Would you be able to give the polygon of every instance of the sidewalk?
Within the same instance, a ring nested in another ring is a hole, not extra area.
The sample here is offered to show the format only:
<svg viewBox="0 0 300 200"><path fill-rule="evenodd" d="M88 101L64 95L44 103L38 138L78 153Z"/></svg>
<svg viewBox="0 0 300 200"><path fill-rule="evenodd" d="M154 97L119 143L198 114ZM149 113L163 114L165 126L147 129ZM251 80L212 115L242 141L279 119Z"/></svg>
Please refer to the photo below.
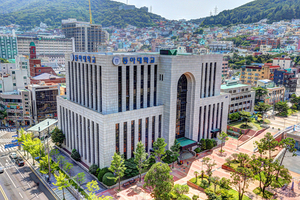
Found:
<svg viewBox="0 0 300 200"><path fill-rule="evenodd" d="M55 178L51 173L50 182L47 186L50 187L53 192L62 200L63 198L63 191L58 189L58 187L52 184L57 182L56 181ZM46 183L46 176L40 173L39 168L39 164L36 160L35 163L35 165L31 164L33 163L33 160L29 154L29 159L26 159L26 163L27 161L30 165L30 167L34 169L36 173L37 174L39 175L41 179L43 179ZM65 199L70 200L76 200L76 199L66 188L64 191L65 195ZM27 157L25 156L24 156L23 152L19 151L20 154L25 158Z"/></svg>
<svg viewBox="0 0 300 200"><path fill-rule="evenodd" d="M60 155L64 156L65 160L73 165L73 167L70 171L69 175L72 177L76 176L78 173L82 173L82 171L85 175L85 180L82 184L81 187L86 190L87 188L87 183L93 180L96 180L98 184L100 189L97 192L96 190L96 194L102 193L103 192L107 190L108 189L104 187L101 182L100 182L89 174L89 173L76 163L66 154L62 151L56 148L59 152L59 156ZM54 161L53 157L52 158Z"/></svg>

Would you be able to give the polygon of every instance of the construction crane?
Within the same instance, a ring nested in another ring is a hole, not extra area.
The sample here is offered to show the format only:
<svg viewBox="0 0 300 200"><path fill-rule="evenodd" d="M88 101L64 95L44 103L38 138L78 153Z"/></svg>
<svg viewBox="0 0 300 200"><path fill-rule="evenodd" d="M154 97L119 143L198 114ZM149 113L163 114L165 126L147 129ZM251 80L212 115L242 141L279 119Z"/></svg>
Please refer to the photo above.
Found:
<svg viewBox="0 0 300 200"><path fill-rule="evenodd" d="M92 0L89 0L89 10L90 20L90 24L92 24L92 19L91 6L91 2L90 1Z"/></svg>

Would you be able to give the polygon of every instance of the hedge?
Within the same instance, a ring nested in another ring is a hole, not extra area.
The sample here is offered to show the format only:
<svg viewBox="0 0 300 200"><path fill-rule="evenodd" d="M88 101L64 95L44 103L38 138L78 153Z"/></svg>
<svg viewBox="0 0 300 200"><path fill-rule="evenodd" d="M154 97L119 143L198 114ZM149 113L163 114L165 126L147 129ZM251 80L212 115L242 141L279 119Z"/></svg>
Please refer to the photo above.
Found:
<svg viewBox="0 0 300 200"><path fill-rule="evenodd" d="M113 179L109 179L108 177L115 177L111 172L107 172L103 177L103 183L108 186L111 186L115 184L117 182Z"/></svg>

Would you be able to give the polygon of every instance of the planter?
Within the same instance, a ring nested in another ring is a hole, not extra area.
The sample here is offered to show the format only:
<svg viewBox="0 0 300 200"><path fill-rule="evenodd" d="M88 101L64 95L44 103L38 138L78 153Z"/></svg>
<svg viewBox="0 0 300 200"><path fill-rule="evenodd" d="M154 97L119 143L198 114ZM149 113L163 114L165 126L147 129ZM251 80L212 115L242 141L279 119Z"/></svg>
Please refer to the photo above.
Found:
<svg viewBox="0 0 300 200"><path fill-rule="evenodd" d="M205 189L189 181L187 181L187 185L202 192L206 191L205 190Z"/></svg>
<svg viewBox="0 0 300 200"><path fill-rule="evenodd" d="M232 168L228 166L224 165L222 165L222 169L228 170L229 171L234 172L236 171Z"/></svg>

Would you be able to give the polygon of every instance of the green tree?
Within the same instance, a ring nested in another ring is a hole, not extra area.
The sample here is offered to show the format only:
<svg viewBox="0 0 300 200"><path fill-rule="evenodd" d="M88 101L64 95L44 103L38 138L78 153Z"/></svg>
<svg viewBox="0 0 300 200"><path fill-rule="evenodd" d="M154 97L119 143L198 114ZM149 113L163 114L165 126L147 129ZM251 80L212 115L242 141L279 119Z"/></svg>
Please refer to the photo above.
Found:
<svg viewBox="0 0 300 200"><path fill-rule="evenodd" d="M272 106L263 102L259 102L256 106L255 104L254 110L259 112L260 114L261 112L262 118L263 120L264 118L264 114L271 109Z"/></svg>
<svg viewBox="0 0 300 200"><path fill-rule="evenodd" d="M56 183L53 183L53 185L57 186L59 190L62 190L63 192L63 199L65 200L64 189L70 186L71 185L68 180L66 175L60 171L59 174L59 175L54 174L55 180L56 178Z"/></svg>
<svg viewBox="0 0 300 200"><path fill-rule="evenodd" d="M118 179L119 185L119 191L120 189L120 183L121 179L124 175L124 173L126 169L124 162L124 158L122 158L119 154L115 153L114 152L113 160L111 162L111 167L110 165L109 170L115 174L115 177L111 179L114 179L116 182Z"/></svg>
<svg viewBox="0 0 300 200"><path fill-rule="evenodd" d="M80 187L81 187L81 184L86 180L85 173L84 172L80 172L82 173L78 173L75 177L74 175L74 180L76 180L78 182Z"/></svg>
<svg viewBox="0 0 300 200"><path fill-rule="evenodd" d="M175 194L178 200L179 199L183 196L183 195L188 193L189 191L189 187L190 186L186 185L175 184L173 190L173 191Z"/></svg>
<svg viewBox="0 0 300 200"><path fill-rule="evenodd" d="M255 91L255 98L256 102L257 102L264 99L261 98L263 97L269 93L268 89L264 88L260 86L258 87L253 87L253 88Z"/></svg>
<svg viewBox="0 0 300 200"><path fill-rule="evenodd" d="M211 183L212 169L215 165L217 165L214 160L213 162L209 157L204 157L202 160L203 164L206 165L207 168L206 173L208 177L209 184Z"/></svg>
<svg viewBox="0 0 300 200"><path fill-rule="evenodd" d="M255 141L255 143L259 151L263 153L261 154L267 154L268 152L268 158L271 159L272 157L271 153L275 151L276 151L276 147L279 145L278 141L276 141L270 132L267 132L264 136L260 141Z"/></svg>
<svg viewBox="0 0 300 200"><path fill-rule="evenodd" d="M218 137L218 138L221 142L221 154L223 152L222 148L224 143L229 139L227 134L226 133L222 131Z"/></svg>
<svg viewBox="0 0 300 200"><path fill-rule="evenodd" d="M60 167L61 168L63 168L66 164L67 162L64 156L60 155L60 157L59 155L57 159Z"/></svg>
<svg viewBox="0 0 300 200"><path fill-rule="evenodd" d="M51 156L49 161L48 159L48 155L46 155L42 157L40 161L40 172L43 174L49 174L49 162L50 164L50 172L53 171L51 172L55 171L59 169L58 163L52 161Z"/></svg>
<svg viewBox="0 0 300 200"><path fill-rule="evenodd" d="M165 148L167 145L167 143L165 143L165 139L163 138L157 138L157 142L156 140L153 144L154 155L156 160L156 162L160 162L162 158L166 152Z"/></svg>
<svg viewBox="0 0 300 200"><path fill-rule="evenodd" d="M242 111L239 112L240 116L243 120L244 121L246 122L246 126L248 126L247 122L250 120L251 114L250 112Z"/></svg>
<svg viewBox="0 0 300 200"><path fill-rule="evenodd" d="M249 187L250 182L251 182L254 175L253 174L252 170L246 167L239 167L235 170L236 171L231 173L231 180L232 178L231 184L235 187L239 194L239 200L242 200L246 189Z"/></svg>
<svg viewBox="0 0 300 200"><path fill-rule="evenodd" d="M148 154L149 153L146 153L144 144L140 141L137 144L136 151L134 153L134 162L136 163L138 171L139 171L139 182L141 182L141 178L142 170L148 166L147 158Z"/></svg>
<svg viewBox="0 0 300 200"><path fill-rule="evenodd" d="M71 156L74 160L79 161L81 160L81 157L79 153L76 149L73 149L71 155Z"/></svg>
<svg viewBox="0 0 300 200"><path fill-rule="evenodd" d="M51 135L52 141L54 143L59 145L60 147L63 142L65 138L65 136L62 131L63 130L61 130L56 127L53 131Z"/></svg>
<svg viewBox="0 0 300 200"><path fill-rule="evenodd" d="M65 167L64 165L64 170L68 173L70 173L70 171L73 167L73 164L72 164L68 162L67 161Z"/></svg>
<svg viewBox="0 0 300 200"><path fill-rule="evenodd" d="M240 117L239 113L237 112L235 113L229 114L229 119L232 121L237 121Z"/></svg>
<svg viewBox="0 0 300 200"><path fill-rule="evenodd" d="M156 162L150 169L145 176L144 180L144 184L143 186L144 188L148 188L151 192L151 196L157 200L163 200L168 198L169 194L169 193L172 189L174 184L173 181L173 177L174 176L170 175L171 170L167 163Z"/></svg>
<svg viewBox="0 0 300 200"><path fill-rule="evenodd" d="M174 162L175 162L179 159L177 158L181 155L179 154L180 152L180 147L181 147L179 142L175 139L174 142L173 146L171 146L171 149L170 147L172 153L171 156L172 168L174 168Z"/></svg>
<svg viewBox="0 0 300 200"><path fill-rule="evenodd" d="M213 183L214 187L214 192L216 192L216 187L219 183L219 181L220 177L214 176L215 177L211 177L211 182Z"/></svg>
<svg viewBox="0 0 300 200"><path fill-rule="evenodd" d="M96 175L96 174L98 167L96 164L92 164L89 168L89 172L94 175ZM75 151L76 151L76 150L75 149Z"/></svg>
<svg viewBox="0 0 300 200"><path fill-rule="evenodd" d="M195 178L196 180L196 184L197 182L199 172L198 171L194 171Z"/></svg>
<svg viewBox="0 0 300 200"><path fill-rule="evenodd" d="M49 155L55 159L53 160L56 160L59 153L58 149L52 149L49 154L51 154Z"/></svg>
<svg viewBox="0 0 300 200"><path fill-rule="evenodd" d="M274 110L279 112L277 113L281 116L287 116L288 114L289 107L286 101L280 101L276 103L274 107Z"/></svg>
<svg viewBox="0 0 300 200"><path fill-rule="evenodd" d="M298 150L295 147L295 143L296 143L294 139L289 137L284 139L279 143L279 145L283 150L284 148L284 153L282 157L280 162L280 166L282 166L282 164L287 152L293 153L292 154L292 156L296 156L298 155L294 153ZM280 167L277 173L276 180L278 180L279 173L280 171Z"/></svg>

